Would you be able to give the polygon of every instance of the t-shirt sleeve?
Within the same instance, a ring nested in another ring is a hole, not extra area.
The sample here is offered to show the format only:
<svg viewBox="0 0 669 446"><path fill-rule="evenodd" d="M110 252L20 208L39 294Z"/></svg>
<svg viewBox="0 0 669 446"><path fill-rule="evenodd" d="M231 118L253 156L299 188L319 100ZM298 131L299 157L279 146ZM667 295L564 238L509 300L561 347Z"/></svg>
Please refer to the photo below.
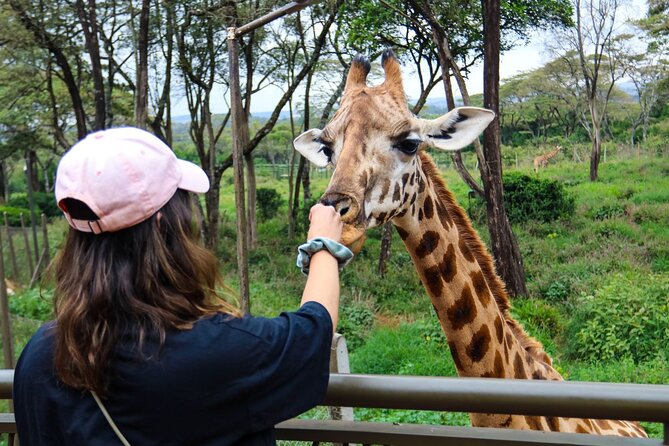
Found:
<svg viewBox="0 0 669 446"><path fill-rule="evenodd" d="M298 415L320 403L325 395L329 377L329 363L332 335L332 322L329 314L323 306L316 302L307 302L298 311L282 313L279 317L267 320L263 332L263 337L266 341L265 357L262 362L248 407L254 429L264 429Z"/></svg>

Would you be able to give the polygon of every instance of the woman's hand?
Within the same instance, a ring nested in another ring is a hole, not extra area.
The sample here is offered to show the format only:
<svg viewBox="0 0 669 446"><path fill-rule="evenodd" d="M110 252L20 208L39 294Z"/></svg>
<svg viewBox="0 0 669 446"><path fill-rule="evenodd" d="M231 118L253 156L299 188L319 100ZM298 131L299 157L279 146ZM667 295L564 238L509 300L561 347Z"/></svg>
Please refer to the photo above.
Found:
<svg viewBox="0 0 669 446"><path fill-rule="evenodd" d="M311 208L309 216L310 224L307 240L310 240L317 237L324 237L340 243L343 225L341 221L339 213L332 206L328 206L318 203Z"/></svg>

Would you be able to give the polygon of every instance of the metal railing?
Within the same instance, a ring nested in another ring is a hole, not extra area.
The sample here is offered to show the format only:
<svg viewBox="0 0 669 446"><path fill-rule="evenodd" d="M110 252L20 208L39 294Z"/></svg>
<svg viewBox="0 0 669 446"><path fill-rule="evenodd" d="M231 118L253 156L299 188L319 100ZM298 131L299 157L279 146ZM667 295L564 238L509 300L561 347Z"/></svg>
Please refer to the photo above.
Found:
<svg viewBox="0 0 669 446"><path fill-rule="evenodd" d="M669 445L669 385L621 384L532 380L517 380L338 374L332 373L324 405L355 407L491 413L603 419L620 419L663 423L664 439L647 439L579 434L483 428L344 421L329 421L298 419L286 421L277 425L277 438L284 440L412 446L452 445L467 446L535 445L650 446ZM14 370L0 370L0 399L10 399ZM1 414L0 419L0 433L16 432L13 414Z"/></svg>

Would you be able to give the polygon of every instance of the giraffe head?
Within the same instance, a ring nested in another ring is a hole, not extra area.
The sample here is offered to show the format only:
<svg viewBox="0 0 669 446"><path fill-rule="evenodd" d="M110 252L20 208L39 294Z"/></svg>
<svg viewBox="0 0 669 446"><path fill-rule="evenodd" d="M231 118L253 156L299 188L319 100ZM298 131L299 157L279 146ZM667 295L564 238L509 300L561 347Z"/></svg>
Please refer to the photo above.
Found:
<svg viewBox="0 0 669 446"><path fill-rule="evenodd" d="M366 229L383 224L407 209L425 185L415 173L420 162L418 152L429 146L448 151L459 150L473 141L494 118L494 113L488 110L472 107L457 108L436 119L420 119L409 111L403 86L399 62L391 50L385 50L381 62L385 75L385 81L377 86L367 86L366 79L371 67L369 61L357 56L351 64L339 109L324 129L310 129L295 139L294 147L306 158L318 166L334 165L335 169L327 189L321 199L321 203L334 206L340 214L344 223L343 242L355 252L361 250Z"/></svg>

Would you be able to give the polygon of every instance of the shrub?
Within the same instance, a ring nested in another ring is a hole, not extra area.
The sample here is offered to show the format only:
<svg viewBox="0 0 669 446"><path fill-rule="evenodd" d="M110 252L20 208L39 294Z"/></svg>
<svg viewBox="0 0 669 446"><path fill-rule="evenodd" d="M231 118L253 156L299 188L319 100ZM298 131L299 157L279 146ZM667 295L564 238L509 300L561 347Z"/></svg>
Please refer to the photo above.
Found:
<svg viewBox="0 0 669 446"><path fill-rule="evenodd" d="M267 188L258 188L256 192L257 202L259 215L261 220L268 220L276 216L277 212L283 201L279 193L275 189Z"/></svg>
<svg viewBox="0 0 669 446"><path fill-rule="evenodd" d="M57 205L54 193L34 192L33 195L34 202L37 209L35 211L38 216L43 213L48 217L60 216L61 212ZM9 200L8 205L14 207L29 209L30 207L28 194L24 192L12 193Z"/></svg>
<svg viewBox="0 0 669 446"><path fill-rule="evenodd" d="M625 215L625 208L617 203L612 204L606 204L592 211L592 218L596 220L604 220L622 216Z"/></svg>
<svg viewBox="0 0 669 446"><path fill-rule="evenodd" d="M373 327L374 321L374 314L370 309L362 305L356 304L342 305L340 312L340 318L337 329L338 332L345 336L348 348L352 351L364 343L364 340Z"/></svg>
<svg viewBox="0 0 669 446"><path fill-rule="evenodd" d="M19 208L11 206L0 206L0 214L7 214L8 221L10 226L20 226L20 217L22 213L23 215L25 225L30 225L30 210L25 208Z"/></svg>
<svg viewBox="0 0 669 446"><path fill-rule="evenodd" d="M644 275L643 280L639 280L639 276L633 272L625 275L617 275L606 285L596 290L593 295L582 295L578 300L572 320L568 328L569 354L573 357L590 361L608 361L628 357L637 362L651 359L663 354L669 358L669 348L666 341L669 337L669 281L666 275L658 274Z"/></svg>
<svg viewBox="0 0 669 446"><path fill-rule="evenodd" d="M26 291L11 297L9 301L10 312L14 315L41 321L46 321L52 317L52 310L53 290L47 290L27 289Z"/></svg>
<svg viewBox="0 0 669 446"><path fill-rule="evenodd" d="M547 222L573 215L575 210L575 198L567 193L559 182L552 180L535 178L524 174L514 172L503 175L506 212L511 222L518 223L533 220Z"/></svg>

